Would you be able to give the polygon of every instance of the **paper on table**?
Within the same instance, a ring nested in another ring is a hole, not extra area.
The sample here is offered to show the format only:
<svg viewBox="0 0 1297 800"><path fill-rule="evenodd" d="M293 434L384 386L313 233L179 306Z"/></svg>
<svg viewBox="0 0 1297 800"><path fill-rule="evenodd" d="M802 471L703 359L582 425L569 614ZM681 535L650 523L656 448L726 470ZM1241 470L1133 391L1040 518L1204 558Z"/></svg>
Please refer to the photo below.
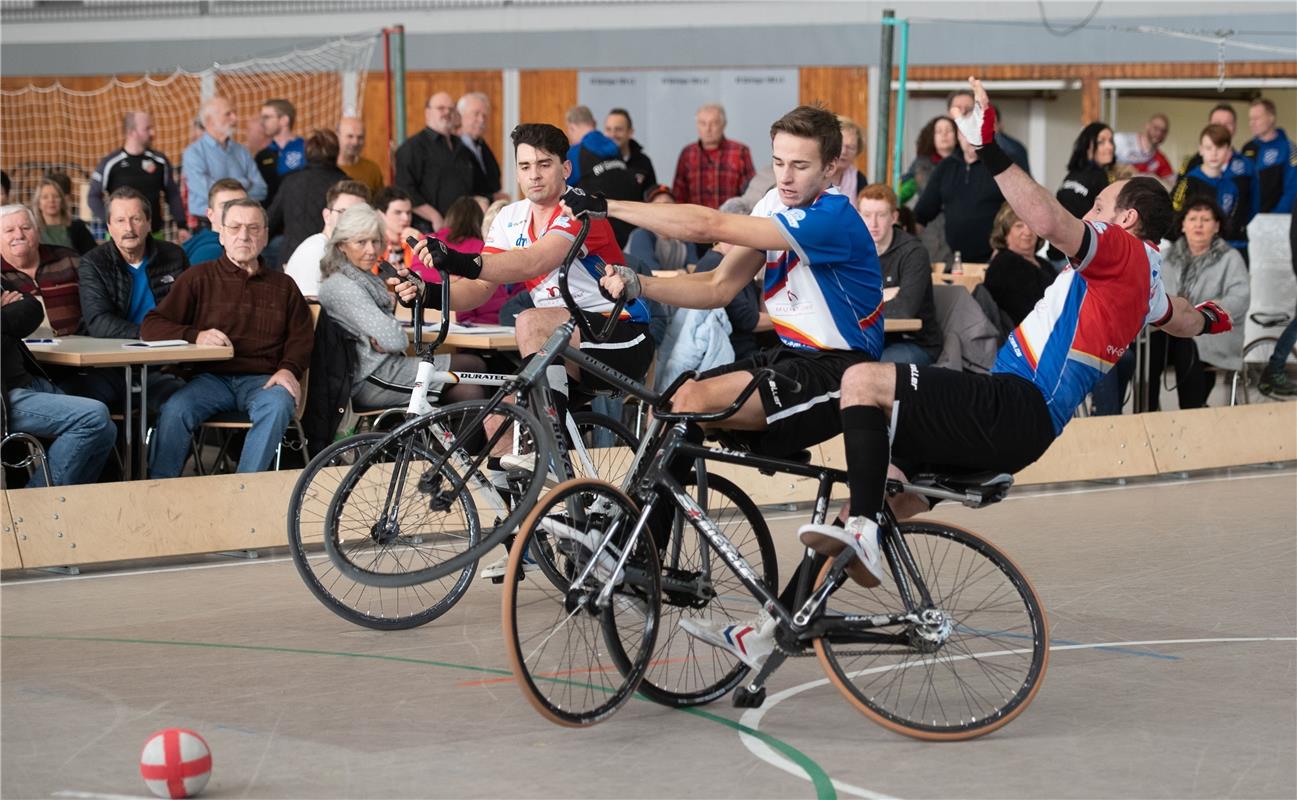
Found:
<svg viewBox="0 0 1297 800"><path fill-rule="evenodd" d="M58 338L26 338L22 341L29 345L56 345L61 344L62 340Z"/></svg>
<svg viewBox="0 0 1297 800"><path fill-rule="evenodd" d="M155 348L182 346L190 344L185 340L177 340L136 341L124 343L122 348Z"/></svg>

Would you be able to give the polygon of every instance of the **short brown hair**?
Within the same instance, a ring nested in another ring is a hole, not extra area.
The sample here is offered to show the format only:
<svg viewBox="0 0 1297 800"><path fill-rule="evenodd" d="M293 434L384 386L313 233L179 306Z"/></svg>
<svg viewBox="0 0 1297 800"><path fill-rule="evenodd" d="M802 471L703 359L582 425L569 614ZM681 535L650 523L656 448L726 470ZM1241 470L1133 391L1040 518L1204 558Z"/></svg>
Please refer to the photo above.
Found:
<svg viewBox="0 0 1297 800"><path fill-rule="evenodd" d="M1210 139L1214 145L1218 147L1231 145L1232 139L1230 132L1225 126L1217 124L1212 124L1205 127L1200 134L1200 140L1205 137Z"/></svg>
<svg viewBox="0 0 1297 800"><path fill-rule="evenodd" d="M105 200L105 209L111 218L111 210L113 202L117 200L134 200L140 202L145 215L151 220L152 218L152 209L151 204L144 194L132 187L128 186L121 186L110 193Z"/></svg>
<svg viewBox="0 0 1297 800"><path fill-rule="evenodd" d="M257 201L249 196L226 202L221 210L220 222L223 227L224 221L230 209L245 207L257 209L261 214L263 225L268 225L268 216L265 208Z"/></svg>
<svg viewBox="0 0 1297 800"><path fill-rule="evenodd" d="M885 183L875 183L867 186L858 193L856 200L857 204L864 199L886 202L894 213L899 210L899 204L897 196L893 190Z"/></svg>
<svg viewBox="0 0 1297 800"><path fill-rule="evenodd" d="M361 198L366 203L370 202L371 194L367 185L355 180L342 180L331 186L326 194L326 207L331 207L338 197L345 194Z"/></svg>
<svg viewBox="0 0 1297 800"><path fill-rule="evenodd" d="M240 191L247 195L247 190L238 179L230 178L222 178L213 182L209 189L207 197L209 208L219 192Z"/></svg>
<svg viewBox="0 0 1297 800"><path fill-rule="evenodd" d="M336 133L331 130L318 128L311 131L305 142L305 155L308 163L323 163L332 164L337 161L339 153L339 141Z"/></svg>
<svg viewBox="0 0 1297 800"><path fill-rule="evenodd" d="M261 107L269 107L274 109L279 115L288 117L290 130L294 127L296 119L296 111L294 105L286 99L275 98L265 101Z"/></svg>
<svg viewBox="0 0 1297 800"><path fill-rule="evenodd" d="M1016 222L1021 219L1007 202L1000 207L993 221L989 242L993 250L1007 250L1007 234Z"/></svg>
<svg viewBox="0 0 1297 800"><path fill-rule="evenodd" d="M828 165L840 156L842 147L842 133L838 117L821 105L800 105L781 117L771 126L770 133L772 141L778 133L786 133L796 137L813 139L818 142L823 165Z"/></svg>

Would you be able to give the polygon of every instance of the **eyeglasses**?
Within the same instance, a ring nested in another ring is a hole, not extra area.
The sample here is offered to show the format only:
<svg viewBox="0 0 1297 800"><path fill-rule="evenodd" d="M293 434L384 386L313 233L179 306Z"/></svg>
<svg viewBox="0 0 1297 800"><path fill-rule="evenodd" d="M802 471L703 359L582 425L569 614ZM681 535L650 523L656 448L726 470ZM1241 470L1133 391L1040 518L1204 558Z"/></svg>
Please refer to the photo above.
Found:
<svg viewBox="0 0 1297 800"><path fill-rule="evenodd" d="M233 224L223 225L224 230L229 232L235 234L245 231L252 236L257 236L265 231L265 226L258 224L245 224L241 225Z"/></svg>

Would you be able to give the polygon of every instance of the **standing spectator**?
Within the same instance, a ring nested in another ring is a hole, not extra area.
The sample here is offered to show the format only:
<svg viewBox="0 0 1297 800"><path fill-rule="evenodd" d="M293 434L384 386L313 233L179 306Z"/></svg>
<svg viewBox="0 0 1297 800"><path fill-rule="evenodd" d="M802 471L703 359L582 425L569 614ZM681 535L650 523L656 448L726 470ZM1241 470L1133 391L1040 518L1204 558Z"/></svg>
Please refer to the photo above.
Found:
<svg viewBox="0 0 1297 800"><path fill-rule="evenodd" d="M402 144L397 151L394 185L408 194L413 206L413 213L429 231L444 226L444 215L452 202L462 196L474 193L475 159L459 137L453 134L454 101L448 93L438 92L430 97L425 106L425 128Z"/></svg>
<svg viewBox="0 0 1297 800"><path fill-rule="evenodd" d="M212 183L208 195L204 220L207 224L199 226L194 234L184 245L184 251L189 264L195 265L218 259L224 252L220 240L220 216L225 204L231 201L244 198L248 196L241 182L232 178L222 178Z"/></svg>
<svg viewBox="0 0 1297 800"><path fill-rule="evenodd" d="M264 201L267 205L272 203L285 177L306 167L308 161L304 139L294 134L296 111L292 103L284 99L269 99L261 106L259 117L262 130L268 141L264 147L256 151L255 160L258 169L268 189Z"/></svg>
<svg viewBox="0 0 1297 800"><path fill-rule="evenodd" d="M945 217L945 240L951 251L960 253L964 262L986 262L990 256L989 234L995 217L1004 199L992 175L961 133L958 137L959 147L951 156L943 160L933 172L927 186L915 206L915 218L919 224L926 224L942 213Z"/></svg>
<svg viewBox="0 0 1297 800"><path fill-rule="evenodd" d="M136 190L148 200L150 207L158 211L153 215L152 230L155 235L163 230L163 216L161 212L164 202L168 205L173 221L179 229L178 240L184 242L188 237L186 212L172 167L165 155L151 148L154 130L151 114L140 111L128 111L123 116L123 129L125 141L122 147L102 158L91 178L88 201L96 218L107 221L105 198L117 189L125 186Z"/></svg>
<svg viewBox="0 0 1297 800"><path fill-rule="evenodd" d="M1141 131L1135 132L1118 133L1114 135L1115 156L1117 163L1127 165L1138 174L1152 175L1168 185L1174 182L1175 172L1159 147L1169 135L1169 120L1167 116L1159 112L1150 117Z"/></svg>
<svg viewBox="0 0 1297 800"><path fill-rule="evenodd" d="M378 164L362 156L365 140L365 128L362 120L353 116L343 116L339 123L337 133L339 144L339 155L336 165L352 179L366 185L370 198L383 188L384 182L382 171Z"/></svg>
<svg viewBox="0 0 1297 800"><path fill-rule="evenodd" d="M223 178L237 179L253 200L265 200L267 186L249 152L231 137L238 118L226 98L214 95L203 104L201 117L203 126L203 134L186 148L183 157L183 170L188 189L188 211L198 225L210 227L206 214L209 189L214 182Z"/></svg>
<svg viewBox="0 0 1297 800"><path fill-rule="evenodd" d="M49 326L57 337L75 333L82 326L77 269L79 257L71 248L40 244L36 214L27 206L11 204L0 208L0 286L7 291L17 291L37 297L44 307Z"/></svg>
<svg viewBox="0 0 1297 800"><path fill-rule="evenodd" d="M640 201L643 197L643 190L623 159L618 143L596 129L594 116L587 106L575 106L567 111L565 118L568 138L571 144L565 158L571 163L571 171L565 182L570 186L575 186L591 194L598 193L610 199ZM611 223L618 246L624 248L633 226L614 218Z"/></svg>
<svg viewBox="0 0 1297 800"><path fill-rule="evenodd" d="M419 232L412 227L413 215L411 197L403 191L394 187L386 187L373 198L373 206L384 218L386 249L382 256L383 260L398 268L411 266L412 255L404 241L407 236L419 236Z"/></svg>
<svg viewBox="0 0 1297 800"><path fill-rule="evenodd" d="M501 173L498 161L485 139L489 121L490 101L486 94L479 92L469 92L459 98L455 107L460 116L460 139L473 157L474 171L473 193L490 199L508 199L508 194L501 191Z"/></svg>
<svg viewBox="0 0 1297 800"><path fill-rule="evenodd" d="M1099 193L1114 180L1115 148L1112 130L1105 123L1093 122L1084 127L1075 139L1067 167L1068 172L1055 196L1067 211L1080 220L1089 211Z"/></svg>
<svg viewBox="0 0 1297 800"><path fill-rule="evenodd" d="M884 317L919 319L923 326L916 332L885 333L884 344L879 360L928 366L935 362L941 352L942 334L938 326L933 295L932 267L925 248L917 238L907 233L897 224L899 217L897 195L885 184L870 184L859 192L857 208L874 243L883 273Z"/></svg>
<svg viewBox="0 0 1297 800"><path fill-rule="evenodd" d="M47 176L40 179L33 194L31 206L38 221L39 238L42 244L70 248L83 255L97 245L85 222L72 216L66 193L53 178Z"/></svg>
<svg viewBox="0 0 1297 800"><path fill-rule="evenodd" d="M1218 125L1209 125L1201 132L1199 147L1200 164L1179 178L1171 194L1174 209L1182 214L1194 197L1205 197L1214 201L1224 216L1220 235L1246 259L1248 243L1246 227L1256 212L1258 192L1254 164L1247 157L1233 154L1228 129Z"/></svg>
<svg viewBox="0 0 1297 800"><path fill-rule="evenodd" d="M1 390L9 429L53 440L47 449L47 461L53 486L90 483L98 477L116 441L117 431L106 406L95 400L67 395L54 385L22 341L40 326L42 318L41 304L35 297L5 288L0 295L0 363L3 373ZM30 489L45 486L44 473L38 470L27 484Z"/></svg>
<svg viewBox="0 0 1297 800"><path fill-rule="evenodd" d="M234 411L246 413L251 421L237 469L244 473L267 469L300 399L300 379L309 365L313 341L312 315L291 277L263 270L259 256L267 241L267 219L264 211L255 200L243 199L227 203L220 219L225 253L219 260L184 271L164 300L146 316L140 330L144 339L182 339L199 344L233 347L233 359L192 365L198 373L162 407L156 430L154 456L149 468L151 478L177 477L182 471L195 427L219 412Z"/></svg>
<svg viewBox="0 0 1297 800"><path fill-rule="evenodd" d="M1189 201L1181 216L1180 235L1167 250L1163 259L1162 282L1168 294L1185 296L1192 304L1212 299L1236 319L1242 319L1249 307L1250 291L1248 269L1241 256L1219 236L1225 218L1221 210L1210 198L1200 197ZM1215 373L1207 370L1207 365L1226 370L1241 370L1244 333L1241 327L1214 337L1173 338L1160 331L1153 331L1150 337L1149 410L1159 410L1159 379L1167 362L1175 367L1178 399L1181 410L1204 407L1215 382Z"/></svg>
<svg viewBox="0 0 1297 800"><path fill-rule="evenodd" d="M323 225L322 232L314 234L303 240L293 252L285 266L284 272L293 278L304 297L313 298L317 296L321 278L320 263L325 251L325 245L338 219L346 209L370 201L368 189L363 183L353 180L342 180L330 187L326 195L324 208L321 213Z"/></svg>
<svg viewBox="0 0 1297 800"><path fill-rule="evenodd" d="M152 210L146 197L130 186L122 186L110 194L107 203L107 225L111 239L82 256L78 270L81 306L87 332L91 337L137 339L144 316L164 299L189 264L180 246L150 236ZM86 390L73 393L96 398L115 411L123 407L127 389L124 376L119 369L94 369L84 374ZM184 383L176 376L153 370L148 375L149 410L154 411Z"/></svg>
<svg viewBox="0 0 1297 800"><path fill-rule="evenodd" d="M958 146L957 130L953 119L947 116L938 116L929 121L919 133L916 144L916 155L907 172L903 174L898 199L903 204L922 194L938 164L953 153ZM945 239L945 214L939 214L927 223L918 235L933 262L950 262L951 253Z"/></svg>
<svg viewBox="0 0 1297 800"><path fill-rule="evenodd" d="M841 154L836 162L830 175L831 185L836 186L845 197L854 198L864 189L868 182L863 173L856 168L855 161L860 151L863 133L859 125L847 116L837 115L841 126L843 141Z"/></svg>
<svg viewBox="0 0 1297 800"><path fill-rule="evenodd" d="M1023 144L1009 136L1002 131L1002 120L998 108L995 123L995 143L1009 156L1012 161L1022 168L1025 172L1029 172L1029 162L1027 150ZM953 120L970 113L974 106L974 96L970 89L957 89L947 96L948 115Z"/></svg>
<svg viewBox="0 0 1297 800"><path fill-rule="evenodd" d="M672 193L679 203L703 205L716 210L727 199L739 195L754 176L755 172L749 148L744 144L725 138L726 114L721 104L708 104L699 108L695 117L699 140L684 147L678 159Z"/></svg>
<svg viewBox="0 0 1297 800"><path fill-rule="evenodd" d="M321 230L323 226L322 212L327 206L326 198L330 188L340 181L349 180L348 175L336 166L339 150L338 138L332 130L317 129L312 131L306 143L306 168L286 176L281 185L282 190L268 208L271 237L283 234L283 240L278 252L292 254L303 240Z"/></svg>
<svg viewBox="0 0 1297 800"><path fill-rule="evenodd" d="M1039 237L1019 217L1007 202L997 215L991 233L991 245L995 252L987 268L983 283L998 307L1008 316L1015 327L1031 312L1055 278L1053 267L1036 255L1040 244Z"/></svg>
<svg viewBox="0 0 1297 800"><path fill-rule="evenodd" d="M619 146L622 158L635 177L642 193L657 185L656 173L651 161L640 144L634 138L634 129L630 114L625 108L612 108L606 117L604 123L604 133Z"/></svg>
<svg viewBox="0 0 1297 800"><path fill-rule="evenodd" d="M1253 100L1249 108L1249 127L1254 136L1244 147L1242 153L1255 167L1259 189L1259 199L1256 213L1291 213L1294 209L1294 201L1297 197L1297 146L1289 140L1284 129L1276 126L1276 110L1273 101L1263 97Z"/></svg>

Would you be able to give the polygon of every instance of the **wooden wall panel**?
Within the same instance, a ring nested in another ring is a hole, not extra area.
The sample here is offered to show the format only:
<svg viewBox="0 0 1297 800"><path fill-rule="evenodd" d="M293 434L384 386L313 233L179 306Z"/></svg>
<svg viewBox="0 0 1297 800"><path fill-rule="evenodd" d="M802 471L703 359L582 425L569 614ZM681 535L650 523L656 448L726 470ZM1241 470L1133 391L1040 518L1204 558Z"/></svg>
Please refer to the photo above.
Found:
<svg viewBox="0 0 1297 800"><path fill-rule="evenodd" d="M804 67L799 70L799 102L803 104L822 103L835 113L850 117L864 130L860 151L856 160L857 169L869 176L870 172L868 153L874 142L863 141L868 139L869 100L868 91L868 69L864 67Z"/></svg>
<svg viewBox="0 0 1297 800"><path fill-rule="evenodd" d="M0 499L0 569L7 570L23 568L21 553L13 517L10 510L8 498L8 492L3 492L4 497Z"/></svg>
<svg viewBox="0 0 1297 800"><path fill-rule="evenodd" d="M521 70L520 75L520 122L537 123L549 123L565 130L564 116L567 110L578 103L577 70Z"/></svg>

